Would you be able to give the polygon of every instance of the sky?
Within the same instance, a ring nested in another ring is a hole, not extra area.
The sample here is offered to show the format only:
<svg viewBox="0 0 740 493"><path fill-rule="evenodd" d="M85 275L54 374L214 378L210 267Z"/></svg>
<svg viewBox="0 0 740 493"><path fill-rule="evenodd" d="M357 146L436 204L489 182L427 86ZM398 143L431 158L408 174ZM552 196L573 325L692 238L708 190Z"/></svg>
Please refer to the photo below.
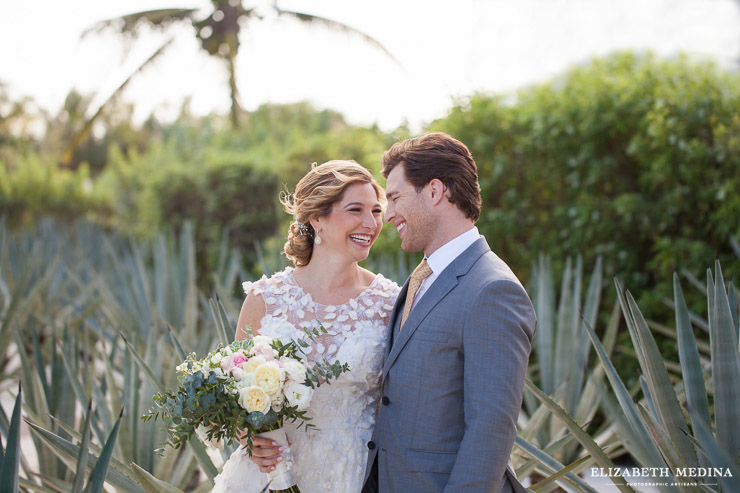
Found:
<svg viewBox="0 0 740 493"><path fill-rule="evenodd" d="M357 37L277 18L269 11L270 0L244 0L244 4L262 6L266 19L243 26L237 76L243 106L250 111L267 102L278 103L309 101L316 107L341 111L350 122L363 125L377 124L388 131L406 122L413 131L444 115L454 102L475 92L509 94L523 87L550 79L575 64L619 50L650 50L667 57L682 51L700 59L712 59L727 70L737 70L740 53L740 0L435 0L279 0L280 7L339 20L378 39L400 62L400 66ZM210 10L209 0L121 0L5 1L0 6L0 82L7 84L12 99L30 95L38 106L55 114L71 89L95 96L91 111L168 38L160 33L145 33L127 47L114 32L81 37L82 32L97 21L137 11L177 6ZM122 94L123 101L134 103L139 122L153 113L161 119L174 119L187 97L193 114L227 113L229 105L226 70L220 63L200 50L189 24L169 32L176 38L167 53L137 76Z"/></svg>

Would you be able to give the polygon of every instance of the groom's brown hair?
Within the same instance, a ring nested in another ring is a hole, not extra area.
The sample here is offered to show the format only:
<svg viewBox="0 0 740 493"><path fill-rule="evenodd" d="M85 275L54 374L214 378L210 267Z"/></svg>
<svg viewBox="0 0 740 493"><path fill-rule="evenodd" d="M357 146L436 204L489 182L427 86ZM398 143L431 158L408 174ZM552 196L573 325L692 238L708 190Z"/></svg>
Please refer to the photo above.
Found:
<svg viewBox="0 0 740 493"><path fill-rule="evenodd" d="M480 216L481 206L480 186L478 180L477 166L469 150L462 142L442 132L434 132L396 143L384 153L382 160L382 175L387 178L391 171L399 164L403 164L406 179L418 192L433 179L439 179L445 186L448 192L448 200L464 213L467 218L477 221Z"/></svg>

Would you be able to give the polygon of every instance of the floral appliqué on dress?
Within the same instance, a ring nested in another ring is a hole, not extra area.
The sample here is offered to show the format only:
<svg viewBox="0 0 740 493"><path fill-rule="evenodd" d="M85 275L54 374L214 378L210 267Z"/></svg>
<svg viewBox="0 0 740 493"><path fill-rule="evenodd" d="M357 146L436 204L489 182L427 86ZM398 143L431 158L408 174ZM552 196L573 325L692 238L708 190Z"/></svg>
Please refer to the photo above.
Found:
<svg viewBox="0 0 740 493"><path fill-rule="evenodd" d="M305 337L304 328L313 329L321 323L328 332L317 337L312 347L306 349L308 362L324 359L349 363L350 371L331 383L317 388L307 413L316 429L307 430L289 422L284 425L290 441L294 464L291 472L303 493L344 492L361 492L368 452L367 443L371 438L380 396L380 381L388 331L388 321L399 290L398 285L379 274L360 295L341 305L324 305L314 302L310 294L304 292L295 280L292 268L287 268L269 278L265 277L254 283L244 282L244 292L263 296L267 314L261 320L260 334L285 341ZM239 449L230 458L217 478L214 492L242 493L259 492L266 484L266 474L260 472L244 451Z"/></svg>

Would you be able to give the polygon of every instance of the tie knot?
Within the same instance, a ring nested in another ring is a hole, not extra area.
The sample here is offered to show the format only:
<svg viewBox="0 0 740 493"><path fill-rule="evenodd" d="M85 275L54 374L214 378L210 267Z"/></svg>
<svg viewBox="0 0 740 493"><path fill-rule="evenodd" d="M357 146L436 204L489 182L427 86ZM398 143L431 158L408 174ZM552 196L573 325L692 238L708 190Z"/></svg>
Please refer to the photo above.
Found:
<svg viewBox="0 0 740 493"><path fill-rule="evenodd" d="M418 282L422 281L431 275L432 271L428 264L426 259L424 259L416 268L411 275L411 279Z"/></svg>

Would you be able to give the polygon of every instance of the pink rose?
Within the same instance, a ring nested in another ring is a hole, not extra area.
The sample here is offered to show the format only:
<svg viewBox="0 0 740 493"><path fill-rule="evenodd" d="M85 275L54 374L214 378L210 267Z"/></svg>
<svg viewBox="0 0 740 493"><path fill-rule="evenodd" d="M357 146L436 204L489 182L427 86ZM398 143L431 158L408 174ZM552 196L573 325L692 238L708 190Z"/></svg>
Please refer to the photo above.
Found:
<svg viewBox="0 0 740 493"><path fill-rule="evenodd" d="M241 350L237 352L236 352L231 355L232 360L231 363L231 367L237 367L241 368L244 363L248 360L248 357Z"/></svg>
<svg viewBox="0 0 740 493"><path fill-rule="evenodd" d="M239 350L226 357L222 359L221 364L222 370L227 371L231 371L235 368L241 368L242 366L248 359L247 355L241 350Z"/></svg>

